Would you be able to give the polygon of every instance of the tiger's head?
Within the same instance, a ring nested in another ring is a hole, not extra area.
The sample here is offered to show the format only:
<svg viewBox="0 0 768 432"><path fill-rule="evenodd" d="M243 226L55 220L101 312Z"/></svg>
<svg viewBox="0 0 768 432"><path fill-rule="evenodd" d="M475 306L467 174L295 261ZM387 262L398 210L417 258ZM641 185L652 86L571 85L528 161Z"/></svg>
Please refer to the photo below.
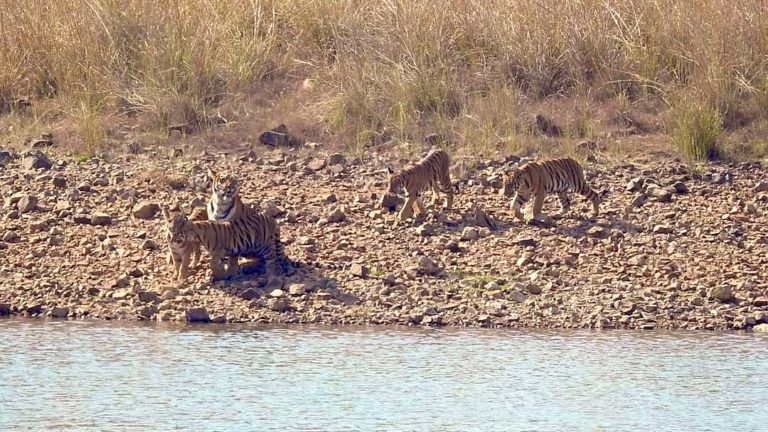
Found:
<svg viewBox="0 0 768 432"><path fill-rule="evenodd" d="M385 193L383 193L379 203L379 208L384 208L392 212L396 211L397 209L404 201L398 194L401 188L401 182L399 176L397 176L392 168L388 166L387 168L388 180L388 185Z"/></svg>
<svg viewBox="0 0 768 432"><path fill-rule="evenodd" d="M229 208L238 194L238 180L234 172L216 172L209 168L208 169L208 174L212 180L212 199L217 205L218 207Z"/></svg>
<svg viewBox="0 0 768 432"><path fill-rule="evenodd" d="M508 197L512 197L520 185L520 178L522 171L517 168L513 168L509 170L502 173L502 186L499 192L500 195Z"/></svg>
<svg viewBox="0 0 768 432"><path fill-rule="evenodd" d="M180 213L173 216L170 215L166 208L162 207L162 212L165 222L163 232L163 236L169 247L173 250L179 250L183 249L187 242L189 236L187 228L189 220L184 214Z"/></svg>

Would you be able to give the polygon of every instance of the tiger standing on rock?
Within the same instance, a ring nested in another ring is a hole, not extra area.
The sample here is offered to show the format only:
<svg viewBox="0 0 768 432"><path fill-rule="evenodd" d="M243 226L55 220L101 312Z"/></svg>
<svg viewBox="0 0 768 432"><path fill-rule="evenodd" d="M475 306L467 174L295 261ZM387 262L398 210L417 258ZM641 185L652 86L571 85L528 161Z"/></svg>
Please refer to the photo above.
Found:
<svg viewBox="0 0 768 432"><path fill-rule="evenodd" d="M574 191L582 195L592 203L593 209L592 218L596 218L599 213L599 206L603 199L586 183L582 167L579 162L571 158L560 158L536 162L527 162L518 168L514 168L509 172L503 174L503 185L501 191L504 196L513 197L512 208L516 217L527 224L537 221L550 225L554 224L552 218L541 212L546 195L552 193L557 194L561 204L560 216L568 212L570 205L567 191ZM525 218L521 210L523 206L532 196L534 200L531 217Z"/></svg>
<svg viewBox="0 0 768 432"><path fill-rule="evenodd" d="M432 150L428 155L413 165L403 169L397 173L387 166L389 176L387 192L382 196L380 204L383 208L386 202L391 202L393 195L404 189L406 194L406 201L395 220L395 226L401 221L410 217L417 211L421 214L427 213L419 198L419 193L431 188L433 192L432 206L436 205L440 191L446 195L446 203L445 207L448 211L452 208L453 200L454 186L451 182L449 171L450 165L450 157L444 150Z"/></svg>
<svg viewBox="0 0 768 432"><path fill-rule="evenodd" d="M168 256L168 262L173 265L174 271L173 279L178 280L182 280L182 273L186 275L191 261L191 266L195 267L199 264L201 256L200 243L193 239L188 239L183 234L174 236L171 223L171 219L164 207L163 212L166 222L163 231L163 236L168 246L169 251ZM188 218L192 221L202 221L207 220L208 214L205 208L196 207Z"/></svg>
<svg viewBox="0 0 768 432"><path fill-rule="evenodd" d="M269 262L274 273L288 273L294 263L285 255L277 223L273 217L249 208L239 217L229 222L222 222L205 220L201 221L190 220L185 215L178 215L172 218L164 208L163 211L172 243L179 245L177 249L191 252L190 242L197 242L207 250L211 257L212 279L215 281L237 276L239 272L238 257L257 258L265 263ZM189 263L188 256L182 263L178 277L181 282L188 277L188 269L183 263ZM225 271L224 260L229 262Z"/></svg>

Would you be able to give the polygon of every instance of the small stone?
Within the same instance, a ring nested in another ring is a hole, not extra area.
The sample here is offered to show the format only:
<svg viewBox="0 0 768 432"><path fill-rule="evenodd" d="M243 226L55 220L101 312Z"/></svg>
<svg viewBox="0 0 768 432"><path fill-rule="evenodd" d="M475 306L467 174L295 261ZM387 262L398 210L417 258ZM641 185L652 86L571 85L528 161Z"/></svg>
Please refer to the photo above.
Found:
<svg viewBox="0 0 768 432"><path fill-rule="evenodd" d="M18 211L23 214L28 213L32 211L37 207L38 201L37 197L33 195L25 195L18 201L17 206Z"/></svg>
<svg viewBox="0 0 768 432"><path fill-rule="evenodd" d="M8 231L3 235L2 240L4 242L11 243L15 243L19 241L20 241L20 237L16 232L12 231Z"/></svg>
<svg viewBox="0 0 768 432"><path fill-rule="evenodd" d="M273 311L281 313L288 311L290 307L289 301L285 298L272 298L267 301L267 307Z"/></svg>
<svg viewBox="0 0 768 432"><path fill-rule="evenodd" d="M292 284L288 287L288 291L289 295L294 296L299 296L303 295L307 292L307 288L306 284L300 283L296 283L298 284Z"/></svg>
<svg viewBox="0 0 768 432"><path fill-rule="evenodd" d="M396 210L398 206L402 205L404 203L404 199L396 195L392 194L383 195L380 203L382 208L387 208L390 212Z"/></svg>
<svg viewBox="0 0 768 432"><path fill-rule="evenodd" d="M523 267L533 262L533 260L531 256L526 254L526 255L521 256L516 262L517 266L519 267Z"/></svg>
<svg viewBox="0 0 768 432"><path fill-rule="evenodd" d="M331 154L328 159L329 164L334 165L346 165L346 159L344 155L337 153L335 154Z"/></svg>
<svg viewBox="0 0 768 432"><path fill-rule="evenodd" d="M495 221L482 210L480 209L475 209L474 212L475 225L482 228L485 228L491 231L496 231L498 227Z"/></svg>
<svg viewBox="0 0 768 432"><path fill-rule="evenodd" d="M439 275L443 270L433 261L425 256L422 256L418 264L417 271L421 274L433 276Z"/></svg>
<svg viewBox="0 0 768 432"><path fill-rule="evenodd" d="M79 191L83 192L87 192L91 190L92 188L91 184L87 182L83 182L78 185L76 189Z"/></svg>
<svg viewBox="0 0 768 432"><path fill-rule="evenodd" d="M67 318L67 317L69 313L69 308L65 307L54 307L51 311L51 317L56 318Z"/></svg>
<svg viewBox="0 0 768 432"><path fill-rule="evenodd" d="M684 194L688 192L688 190L687 186L684 182L680 181L676 181L672 186L676 193L680 194Z"/></svg>
<svg viewBox="0 0 768 432"><path fill-rule="evenodd" d="M397 280L395 276L391 274L390 274L383 277L382 280L385 286L389 287L393 287L397 284Z"/></svg>
<svg viewBox="0 0 768 432"><path fill-rule="evenodd" d="M477 229L473 227L466 227L462 230L461 239L463 241L469 241L476 240L480 237L479 233Z"/></svg>
<svg viewBox="0 0 768 432"><path fill-rule="evenodd" d="M417 234L423 237L429 237L435 234L435 229L434 225L430 224L427 223L420 226L416 229Z"/></svg>
<svg viewBox="0 0 768 432"><path fill-rule="evenodd" d="M668 225L657 225L653 227L653 233L656 234L669 234L673 232L673 228Z"/></svg>
<svg viewBox="0 0 768 432"><path fill-rule="evenodd" d="M509 293L509 298L514 301L519 303L523 303L524 302L528 299L527 295L519 291L513 291Z"/></svg>
<svg viewBox="0 0 768 432"><path fill-rule="evenodd" d="M175 288L171 288L164 291L161 296L161 300L165 301L174 299L179 295L179 291Z"/></svg>
<svg viewBox="0 0 768 432"><path fill-rule="evenodd" d="M341 302L346 306L354 306L358 304L359 304L360 300L358 297L350 293L342 293L337 296L337 299Z"/></svg>
<svg viewBox="0 0 768 432"><path fill-rule="evenodd" d="M462 251L458 243L454 241L449 241L445 243L444 248L444 249L454 253L458 253Z"/></svg>
<svg viewBox="0 0 768 432"><path fill-rule="evenodd" d="M346 215L342 209L340 208L335 208L332 213L326 218L329 223L338 223L342 222L346 220Z"/></svg>
<svg viewBox="0 0 768 432"><path fill-rule="evenodd" d="M285 292L281 289L275 289L270 292L270 296L274 298L281 298L285 296Z"/></svg>
<svg viewBox="0 0 768 432"><path fill-rule="evenodd" d="M359 264L352 264L350 268L349 273L354 276L361 278L367 278L368 274L369 274L369 270L366 266Z"/></svg>
<svg viewBox="0 0 768 432"><path fill-rule="evenodd" d="M142 202L135 205L132 210L132 213L135 218L147 220L155 218L156 213L160 211L159 205L155 203L146 202Z"/></svg>
<svg viewBox="0 0 768 432"><path fill-rule="evenodd" d="M91 215L91 224L99 226L111 225L112 220L111 216L105 213L95 213Z"/></svg>
<svg viewBox="0 0 768 432"><path fill-rule="evenodd" d="M724 285L722 286L718 286L711 289L708 294L710 298L718 300L722 302L727 302L733 299L734 297L731 286Z"/></svg>
<svg viewBox="0 0 768 432"><path fill-rule="evenodd" d="M537 295L541 294L542 290L540 286L538 284L530 283L528 284L527 284L526 288L530 294Z"/></svg>
<svg viewBox="0 0 768 432"><path fill-rule="evenodd" d="M52 163L45 154L37 150L27 152L22 161L22 165L24 169L28 170L37 169L49 169L52 167Z"/></svg>
<svg viewBox="0 0 768 432"><path fill-rule="evenodd" d="M205 307L201 307L199 308L192 308L187 310L185 314L186 320L191 323L197 322L206 323L210 321L209 313Z"/></svg>
<svg viewBox="0 0 768 432"><path fill-rule="evenodd" d="M86 214L76 214L71 218L73 218L73 222L77 224L90 224L91 222L91 216Z"/></svg>
<svg viewBox="0 0 768 432"><path fill-rule="evenodd" d="M158 244L154 241L150 239L146 239L141 243L140 248L140 249L145 250L157 250L158 248Z"/></svg>
<svg viewBox="0 0 768 432"><path fill-rule="evenodd" d="M160 301L160 297L156 292L150 291L143 291L138 294L139 301L143 303L159 303Z"/></svg>
<svg viewBox="0 0 768 432"><path fill-rule="evenodd" d="M752 329L753 331L763 333L768 333L768 324L759 324L752 327Z"/></svg>
<svg viewBox="0 0 768 432"><path fill-rule="evenodd" d="M752 304L757 307L761 307L768 306L768 297L763 296L755 298L752 302Z"/></svg>
<svg viewBox="0 0 768 432"><path fill-rule="evenodd" d="M67 187L67 178L60 174L55 174L52 179L52 183L54 187L62 189Z"/></svg>
<svg viewBox="0 0 768 432"><path fill-rule="evenodd" d="M307 163L306 167L311 170L314 171L319 171L326 167L326 160L322 158L313 158Z"/></svg>
<svg viewBox="0 0 768 432"><path fill-rule="evenodd" d="M118 300L124 300L129 298L133 296L134 294L132 289L128 288L126 289L121 289L115 290L112 294L112 298Z"/></svg>
<svg viewBox="0 0 768 432"><path fill-rule="evenodd" d="M638 191L642 189L645 183L645 179L642 177L637 177L630 180L625 189L628 192L633 192Z"/></svg>
<svg viewBox="0 0 768 432"><path fill-rule="evenodd" d="M630 203L632 207L642 207L647 201L648 196L644 193L638 193L632 200Z"/></svg>
<svg viewBox="0 0 768 432"><path fill-rule="evenodd" d="M518 237L518 238L514 240L514 243L519 246L526 247L535 247L537 246L537 242L534 238L528 237Z"/></svg>
<svg viewBox="0 0 768 432"><path fill-rule="evenodd" d="M768 192L768 181L761 181L755 186L754 191L759 193L762 192Z"/></svg>
<svg viewBox="0 0 768 432"><path fill-rule="evenodd" d="M32 304L26 307L26 312L31 315L37 315L41 313L42 313L43 308L43 304L35 303L37 304Z"/></svg>
<svg viewBox="0 0 768 432"><path fill-rule="evenodd" d="M260 294L257 290L250 288L240 294L240 297L245 300L252 300L260 298Z"/></svg>
<svg viewBox="0 0 768 432"><path fill-rule="evenodd" d="M4 303L0 303L0 316L10 315L11 313L11 305L9 304Z"/></svg>
<svg viewBox="0 0 768 432"><path fill-rule="evenodd" d="M587 230L587 235L591 237L600 239L604 239L609 237L611 233L611 229L609 228L597 226L593 226Z"/></svg>
<svg viewBox="0 0 768 432"><path fill-rule="evenodd" d="M648 188L649 195L654 198L654 200L658 202L667 203L672 201L672 194L669 190L659 187Z"/></svg>

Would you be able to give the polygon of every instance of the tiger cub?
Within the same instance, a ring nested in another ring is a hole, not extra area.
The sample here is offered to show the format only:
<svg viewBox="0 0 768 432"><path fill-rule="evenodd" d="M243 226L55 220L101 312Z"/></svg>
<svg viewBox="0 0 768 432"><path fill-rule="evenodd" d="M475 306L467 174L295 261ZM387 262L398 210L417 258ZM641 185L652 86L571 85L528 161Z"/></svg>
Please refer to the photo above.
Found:
<svg viewBox="0 0 768 432"><path fill-rule="evenodd" d="M240 197L239 190L238 180L234 173L226 172L218 173L209 168L208 173L212 180L212 193L206 208L209 220L214 221L229 222L245 213L245 206Z"/></svg>
<svg viewBox="0 0 768 432"><path fill-rule="evenodd" d="M554 222L551 218L541 212L546 195L552 193L557 194L560 200L561 206L560 215L564 215L570 208L570 201L567 194L569 190L577 192L593 203L592 219L599 215L599 206L602 200L599 196L586 182L581 165L575 160L571 158L560 158L536 162L527 162L518 168L514 168L509 172L503 174L503 186L501 192L504 196L513 197L512 207L517 218L527 223L538 221L550 225ZM528 219L523 216L521 208L532 196L534 200L532 214Z"/></svg>
<svg viewBox="0 0 768 432"><path fill-rule="evenodd" d="M174 235L172 221L166 209L163 206L162 211L165 221L163 232L163 237L167 244L169 252L168 257L169 264L173 264L174 270L174 274L173 278L180 281L182 273L186 274L190 265L190 258L192 262L190 266L197 267L201 257L200 243L193 239L187 239L185 235ZM208 215L206 209L201 207L196 207L190 215L188 220L197 221L202 221L207 220Z"/></svg>
<svg viewBox="0 0 768 432"><path fill-rule="evenodd" d="M450 157L444 150L432 150L423 159L397 173L387 166L389 176L388 181L388 188L381 198L380 206L385 207L387 202L396 202L392 197L404 189L406 194L406 201L396 219L395 224L412 216L415 210L422 214L426 212L418 194L430 188L434 191L431 205L436 205L440 192L446 193L446 210L452 209L454 188L451 182L449 171L450 165Z"/></svg>
<svg viewBox="0 0 768 432"><path fill-rule="evenodd" d="M177 215L170 221L172 238L175 243L186 244L196 241L208 251L211 257L211 265L214 281L236 276L239 272L238 257L257 258L264 262L269 262L274 272L280 272L287 273L294 263L285 255L277 223L273 217L248 208L246 212L230 222L208 221L197 221L189 220L185 215ZM180 278L185 280L187 276L187 268L182 266ZM225 260L229 263L225 272L224 265Z"/></svg>

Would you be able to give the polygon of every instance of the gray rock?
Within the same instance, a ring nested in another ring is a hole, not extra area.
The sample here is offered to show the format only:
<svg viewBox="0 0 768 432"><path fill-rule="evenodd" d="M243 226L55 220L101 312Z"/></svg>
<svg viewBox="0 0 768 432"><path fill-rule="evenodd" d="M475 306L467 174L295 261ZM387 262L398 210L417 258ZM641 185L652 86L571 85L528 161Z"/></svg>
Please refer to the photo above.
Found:
<svg viewBox="0 0 768 432"><path fill-rule="evenodd" d="M523 303L524 302L528 299L527 295L519 291L513 291L509 293L509 298L514 301L519 303Z"/></svg>
<svg viewBox="0 0 768 432"><path fill-rule="evenodd" d="M54 307L51 311L51 317L56 318L67 318L67 317L69 313L69 308L65 307Z"/></svg>
<svg viewBox="0 0 768 432"><path fill-rule="evenodd" d="M343 208L335 208L330 215L326 218L329 223L338 223L342 222L346 220L346 215L342 209Z"/></svg>
<svg viewBox="0 0 768 432"><path fill-rule="evenodd" d="M329 156L328 160L329 164L334 165L346 165L346 159L344 155L336 153Z"/></svg>
<svg viewBox="0 0 768 432"><path fill-rule="evenodd" d="M759 324L752 327L752 329L753 331L763 333L768 333L768 324Z"/></svg>
<svg viewBox="0 0 768 432"><path fill-rule="evenodd" d="M669 234L673 232L673 228L668 225L657 225L653 227L653 233L658 234Z"/></svg>
<svg viewBox="0 0 768 432"><path fill-rule="evenodd" d="M430 224L427 223L420 226L416 229L417 234L418 234L423 237L429 237L435 234L435 229L434 225Z"/></svg>
<svg viewBox="0 0 768 432"><path fill-rule="evenodd" d="M768 192L768 181L761 181L755 186L754 191L759 193L760 192Z"/></svg>
<svg viewBox="0 0 768 432"><path fill-rule="evenodd" d="M288 311L290 308L290 303L287 298L270 298L267 302L268 308L275 312L282 313Z"/></svg>
<svg viewBox="0 0 768 432"><path fill-rule="evenodd" d="M628 192L633 192L642 190L645 184L645 179L642 177L636 177L632 179L631 179L629 183L627 185L625 189Z"/></svg>
<svg viewBox="0 0 768 432"><path fill-rule="evenodd" d="M519 237L514 240L515 244L519 246L526 247L535 247L537 246L537 242L534 238L528 237Z"/></svg>
<svg viewBox="0 0 768 432"><path fill-rule="evenodd" d="M192 308L187 310L185 314L186 320L191 323L195 322L199 322L206 323L210 321L210 317L208 312L206 308L201 307L199 308Z"/></svg>
<svg viewBox="0 0 768 432"><path fill-rule="evenodd" d="M32 212L37 206L38 202L37 196L32 195L25 195L19 200L17 204L17 208L21 214Z"/></svg>
<svg viewBox="0 0 768 432"><path fill-rule="evenodd" d="M417 268L418 273L425 275L436 276L442 273L442 269L433 261L426 256L422 256L419 261Z"/></svg>
<svg viewBox="0 0 768 432"><path fill-rule="evenodd" d="M611 229L609 228L597 226L593 226L587 230L587 235L594 238L603 239L608 238L611 234Z"/></svg>
<svg viewBox="0 0 768 432"><path fill-rule="evenodd" d="M684 182L680 181L676 181L672 186L673 189L679 194L684 194L688 192L688 190L687 186Z"/></svg>
<svg viewBox="0 0 768 432"><path fill-rule="evenodd" d="M642 207L647 201L648 196L644 193L638 193L632 200L630 203L632 207Z"/></svg>
<svg viewBox="0 0 768 432"><path fill-rule="evenodd" d="M480 237L477 229L473 227L466 227L462 230L461 239L463 241L469 241L476 240Z"/></svg>
<svg viewBox="0 0 768 432"><path fill-rule="evenodd" d="M18 158L20 156L14 152L10 150L0 150L0 165L3 165L8 162Z"/></svg>
<svg viewBox="0 0 768 432"><path fill-rule="evenodd" d="M4 303L0 303L0 316L9 315L11 314L11 305L9 304Z"/></svg>
<svg viewBox="0 0 768 432"><path fill-rule="evenodd" d="M711 288L708 294L709 298L717 300L721 302L728 302L734 298L733 292L731 287L726 285Z"/></svg>
<svg viewBox="0 0 768 432"><path fill-rule="evenodd" d="M2 241L9 243L15 243L19 241L20 241L20 237L16 232L8 230L4 235L3 234Z"/></svg>
<svg viewBox="0 0 768 432"><path fill-rule="evenodd" d="M52 163L45 154L38 150L32 150L34 151L27 152L22 160L22 167L27 170L38 169L50 169L53 165Z"/></svg>
<svg viewBox="0 0 768 432"><path fill-rule="evenodd" d="M111 216L105 213L93 213L91 216L91 224L95 225L100 226L110 225L112 223L112 219Z"/></svg>
<svg viewBox="0 0 768 432"><path fill-rule="evenodd" d="M264 132L259 136L259 140L262 144L267 146L274 147L286 146L290 145L290 139L288 135L288 129L286 125L281 124L269 131Z"/></svg>
<svg viewBox="0 0 768 432"><path fill-rule="evenodd" d="M153 219L157 213L160 209L158 204L149 202L142 202L135 205L132 210L132 213L135 218L142 219L146 220Z"/></svg>
<svg viewBox="0 0 768 432"><path fill-rule="evenodd" d="M261 297L260 293L257 290L250 288L240 294L240 297L245 300L252 300L257 299Z"/></svg>
<svg viewBox="0 0 768 432"><path fill-rule="evenodd" d="M672 192L666 189L659 187L648 187L648 193L654 200L658 202L667 203L672 201Z"/></svg>
<svg viewBox="0 0 768 432"><path fill-rule="evenodd" d="M140 302L145 303L159 303L160 301L160 297L156 292L150 291L141 291L143 292L139 292L138 297Z"/></svg>
<svg viewBox="0 0 768 432"><path fill-rule="evenodd" d="M275 289L270 292L270 297L275 298L280 298L285 297L285 292L281 289Z"/></svg>
<svg viewBox="0 0 768 432"><path fill-rule="evenodd" d="M321 158L314 158L308 162L306 166L309 169L313 171L319 171L326 167L327 163L325 159Z"/></svg>
<svg viewBox="0 0 768 432"><path fill-rule="evenodd" d="M73 222L77 224L90 224L91 222L91 216L86 214L76 214L71 218L73 218Z"/></svg>
<svg viewBox="0 0 768 432"><path fill-rule="evenodd" d="M146 239L141 243L140 248L142 250L156 250L158 249L158 245L155 241L150 239Z"/></svg>
<svg viewBox="0 0 768 432"><path fill-rule="evenodd" d="M292 284L288 287L288 291L289 295L294 296L299 296L304 295L307 291L307 285L302 283L295 283L297 284Z"/></svg>
<svg viewBox="0 0 768 432"><path fill-rule="evenodd" d="M367 266L355 263L351 265L349 272L352 275L361 278L367 278L368 274L369 274L369 270Z"/></svg>
<svg viewBox="0 0 768 432"><path fill-rule="evenodd" d="M55 174L52 179L52 183L54 187L62 189L67 187L67 178L60 174Z"/></svg>

